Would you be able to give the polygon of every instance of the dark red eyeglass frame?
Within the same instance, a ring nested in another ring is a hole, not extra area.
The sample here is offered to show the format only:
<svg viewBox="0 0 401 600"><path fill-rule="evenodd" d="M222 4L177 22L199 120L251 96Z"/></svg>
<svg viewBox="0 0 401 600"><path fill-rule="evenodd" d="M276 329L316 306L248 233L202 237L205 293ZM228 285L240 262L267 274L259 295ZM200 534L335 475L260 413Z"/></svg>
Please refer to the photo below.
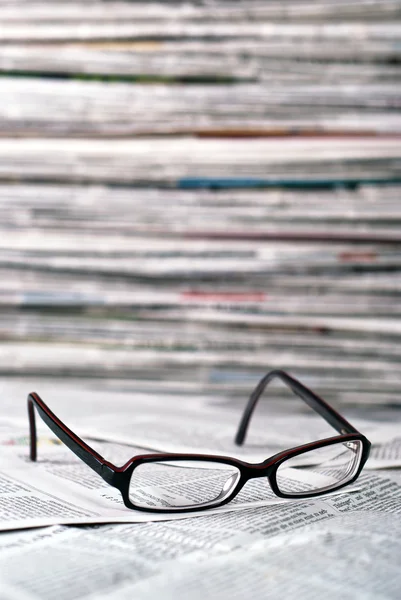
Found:
<svg viewBox="0 0 401 600"><path fill-rule="evenodd" d="M371 444L367 438L359 432L343 417L321 398L288 373L275 369L264 376L250 396L244 412L234 441L239 445L243 444L252 414L260 397L268 383L275 378L279 378L297 395L339 432L339 435L296 447L276 454L260 463L254 464L230 457L214 455L165 453L149 454L134 456L119 468L105 459L67 427L46 405L36 392L28 394L28 411L30 430L30 460L37 461L37 439L34 406L43 420L61 441L109 484L120 491L126 507L149 512L189 512L214 508L230 502L250 479L261 477L267 477L273 491L278 497L304 499L322 495L341 488L354 482L360 474L368 458ZM129 498L129 487L132 474L136 467L144 463L163 461L187 461L218 462L236 467L241 472L237 484L230 494L222 500L212 504L208 503L204 506L200 504L189 507L154 508L134 505ZM341 442L351 442L360 441L362 445L360 464L351 479L328 490L291 494L284 493L278 488L276 476L278 467L288 459L306 452Z"/></svg>

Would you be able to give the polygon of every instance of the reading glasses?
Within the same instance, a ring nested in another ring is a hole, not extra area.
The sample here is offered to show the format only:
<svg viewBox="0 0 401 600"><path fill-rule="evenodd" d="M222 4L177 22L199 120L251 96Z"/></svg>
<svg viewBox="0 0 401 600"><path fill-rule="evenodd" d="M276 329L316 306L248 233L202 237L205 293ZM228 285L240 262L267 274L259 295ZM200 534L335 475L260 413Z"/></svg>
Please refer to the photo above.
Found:
<svg viewBox="0 0 401 600"><path fill-rule="evenodd" d="M135 456L119 468L105 459L74 433L50 410L36 392L28 395L28 410L30 429L30 459L35 462L37 457L37 440L34 407L43 420L61 441L109 484L120 491L126 507L149 512L190 512L221 506L233 500L247 482L255 478L263 478L277 497L291 499L313 498L339 489L354 482L360 474L368 458L371 444L366 437L359 432L343 417L326 402L299 381L284 371L274 370L264 376L253 391L245 408L235 439L237 445L243 445L252 415L259 399L268 383L275 378L279 379L321 416L339 433L335 436L299 446L280 452L257 464L253 464L232 457L201 454L156 453Z"/></svg>

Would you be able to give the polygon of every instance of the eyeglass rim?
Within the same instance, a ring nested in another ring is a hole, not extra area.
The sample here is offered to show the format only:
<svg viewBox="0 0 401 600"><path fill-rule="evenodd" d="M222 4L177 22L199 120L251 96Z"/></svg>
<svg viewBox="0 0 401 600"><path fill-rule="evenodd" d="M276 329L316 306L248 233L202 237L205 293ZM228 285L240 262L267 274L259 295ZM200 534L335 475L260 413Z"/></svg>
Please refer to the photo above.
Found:
<svg viewBox="0 0 401 600"><path fill-rule="evenodd" d="M350 484L357 479L368 457L371 444L366 438L326 402L296 379L284 371L276 370L270 372L261 380L248 401L236 438L236 443L242 445L248 425L256 404L268 382L274 378L279 378L341 434L281 452L258 464L253 464L230 457L198 454L174 454L175 460L184 455L187 461L189 456L199 457L196 459L225 462L248 472L248 476L241 477L232 494L214 506L220 506L232 500L251 477L249 473L259 472L259 476L253 473L253 477L262 476L260 469L273 473L284 460L306 451L330 444L350 440L361 440L363 444L362 458L355 476L349 481L329 491L333 491ZM35 408L42 419L63 443L85 463L110 485L119 489L125 505L130 508L151 512L171 512L157 509L135 506L129 501L128 492L131 472L140 459L155 457L159 461L161 456L172 456L172 454L159 453L155 455L145 455L135 456L122 466L118 467L104 458L71 430L54 414L37 393L33 392L28 395L28 412L30 431L30 459L36 462L37 454L37 443L35 417ZM271 474L269 481L273 492L280 498L312 498L329 492L310 492L304 496L283 494L275 483L275 477ZM178 509L182 512L200 510L195 506L194 508Z"/></svg>
<svg viewBox="0 0 401 600"><path fill-rule="evenodd" d="M357 435L353 434L349 434L342 436L338 436L337 440L329 443L304 450L301 452L297 452L281 460L275 464L275 468L270 477L269 482L275 494L281 498L292 499L298 499L311 498L328 494L332 492L340 489L355 482L359 476L369 456L371 444L367 438L361 434ZM347 442L357 441L361 443L361 450L358 459L358 464L354 466L352 476L337 484L323 487L319 490L307 492L297 492L291 493L283 491L277 481L277 473L280 467L289 460L295 457L314 450L332 445L338 445Z"/></svg>
<svg viewBox="0 0 401 600"><path fill-rule="evenodd" d="M233 500L249 480L261 477L266 477L274 494L282 499L306 499L325 495L351 484L357 479L368 458L371 444L363 434L344 434L301 445L278 453L257 464L247 462L236 458L218 455L202 454L168 453L159 453L147 454L134 457L121 467L121 474L124 474L124 490L120 488L126 507L156 513L189 512L222 506ZM130 500L129 491L131 480L136 468L142 464L157 462L169 462L171 461L215 462L229 465L239 470L240 476L235 486L229 495L219 502L211 502L206 506L202 506L202 503L189 507L154 508L136 504ZM303 494L291 494L283 492L277 484L277 471L280 466L289 459L307 452L332 445L343 443L349 441L361 441L362 449L359 464L352 477L344 483L332 487L328 490L320 490Z"/></svg>

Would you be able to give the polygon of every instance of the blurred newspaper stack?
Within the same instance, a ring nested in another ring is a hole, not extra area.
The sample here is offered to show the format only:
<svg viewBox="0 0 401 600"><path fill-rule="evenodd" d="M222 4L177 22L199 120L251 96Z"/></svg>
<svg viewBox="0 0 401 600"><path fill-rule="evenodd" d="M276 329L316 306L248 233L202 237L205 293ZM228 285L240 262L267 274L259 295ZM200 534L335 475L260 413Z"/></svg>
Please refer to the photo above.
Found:
<svg viewBox="0 0 401 600"><path fill-rule="evenodd" d="M3 2L0 38L0 168L1 374L6 375L116 377L135 381L139 389L184 389L188 393L223 393L243 399L261 374L273 367L289 369L336 402L399 403L401 348L401 210L399 196L401 177L400 110L401 6L399 1L367 2L272 2L252 1L191 3L169 2L94 2Z"/></svg>

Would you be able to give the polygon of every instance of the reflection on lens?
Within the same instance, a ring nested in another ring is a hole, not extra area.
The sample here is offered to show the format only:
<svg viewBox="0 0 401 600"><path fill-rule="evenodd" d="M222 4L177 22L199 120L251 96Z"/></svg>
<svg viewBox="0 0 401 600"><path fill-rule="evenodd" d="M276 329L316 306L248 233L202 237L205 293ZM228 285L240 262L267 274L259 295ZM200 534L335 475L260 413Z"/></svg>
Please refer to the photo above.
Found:
<svg viewBox="0 0 401 600"><path fill-rule="evenodd" d="M353 478L360 464L362 453L362 441L356 440L333 444L309 451L289 459L281 464L277 471L277 485L282 493L298 496L305 495L312 493L328 491L346 483Z"/></svg>
<svg viewBox="0 0 401 600"><path fill-rule="evenodd" d="M129 494L130 501L136 506L157 509L170 510L217 504L231 494L240 478L240 473L237 468L224 463L204 461L185 461L171 460L169 461L146 462L139 465L133 472L130 483Z"/></svg>

